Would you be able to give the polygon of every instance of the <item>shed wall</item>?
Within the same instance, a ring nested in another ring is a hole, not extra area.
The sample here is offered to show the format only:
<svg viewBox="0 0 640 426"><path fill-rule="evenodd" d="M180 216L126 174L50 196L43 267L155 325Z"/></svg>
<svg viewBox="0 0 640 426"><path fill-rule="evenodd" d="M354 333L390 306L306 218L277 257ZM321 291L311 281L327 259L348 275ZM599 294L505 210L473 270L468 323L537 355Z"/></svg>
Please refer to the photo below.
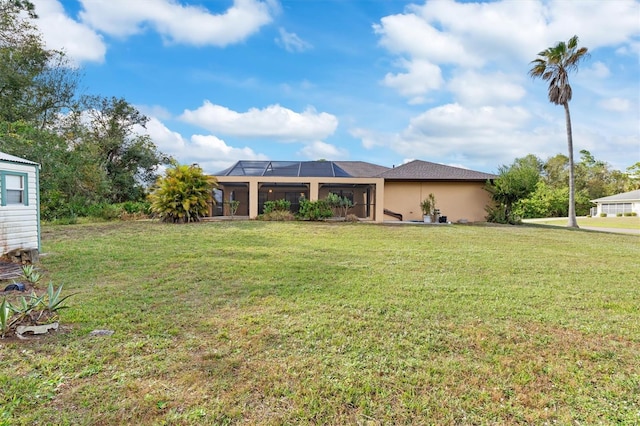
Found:
<svg viewBox="0 0 640 426"><path fill-rule="evenodd" d="M28 205L9 205L3 206L2 199L0 199L0 256L14 249L40 249L39 244L38 175L36 165L22 164L0 161L0 172L26 173L27 178L26 183ZM2 196L2 191L0 191L0 198Z"/></svg>

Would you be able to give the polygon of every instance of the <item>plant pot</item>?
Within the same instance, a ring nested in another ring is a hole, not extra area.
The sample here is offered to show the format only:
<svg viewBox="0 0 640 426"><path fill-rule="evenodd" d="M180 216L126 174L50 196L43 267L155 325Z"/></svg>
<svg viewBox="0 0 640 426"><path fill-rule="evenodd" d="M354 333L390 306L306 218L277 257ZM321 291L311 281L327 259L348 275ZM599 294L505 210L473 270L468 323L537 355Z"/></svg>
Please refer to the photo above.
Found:
<svg viewBox="0 0 640 426"><path fill-rule="evenodd" d="M430 223L432 222L431 217L430 215L423 215L423 219L424 223Z"/></svg>

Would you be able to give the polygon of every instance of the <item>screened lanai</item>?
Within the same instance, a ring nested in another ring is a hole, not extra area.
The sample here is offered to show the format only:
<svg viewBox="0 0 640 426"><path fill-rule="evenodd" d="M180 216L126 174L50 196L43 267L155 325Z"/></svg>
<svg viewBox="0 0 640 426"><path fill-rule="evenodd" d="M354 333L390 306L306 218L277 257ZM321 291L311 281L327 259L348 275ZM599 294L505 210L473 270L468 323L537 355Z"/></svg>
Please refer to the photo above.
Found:
<svg viewBox="0 0 640 426"><path fill-rule="evenodd" d="M285 199L291 203L291 211L297 212L301 196L312 201L325 198L331 192L350 199L355 205L349 212L364 220L383 221L383 191L384 179L372 176L381 170L376 165L364 166L369 163L355 162L312 161L239 161L229 168L217 173L218 187L214 194L216 205L210 213L215 216L230 216L229 201L239 201L239 207L234 215L254 218L263 212L264 202Z"/></svg>

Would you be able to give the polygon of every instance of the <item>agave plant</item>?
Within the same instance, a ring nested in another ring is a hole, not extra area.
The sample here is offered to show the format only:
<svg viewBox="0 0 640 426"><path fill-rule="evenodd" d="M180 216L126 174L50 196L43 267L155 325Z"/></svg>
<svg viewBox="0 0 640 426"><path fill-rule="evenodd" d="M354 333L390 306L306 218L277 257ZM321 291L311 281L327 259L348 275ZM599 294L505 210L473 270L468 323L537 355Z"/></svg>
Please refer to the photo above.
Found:
<svg viewBox="0 0 640 426"><path fill-rule="evenodd" d="M38 272L37 271L33 265L23 265L22 268L22 276L30 283L34 286L36 286L43 276Z"/></svg>
<svg viewBox="0 0 640 426"><path fill-rule="evenodd" d="M5 334L9 329L9 321L12 315L11 304L4 297L1 304L0 302L0 338L4 338Z"/></svg>
<svg viewBox="0 0 640 426"><path fill-rule="evenodd" d="M47 296L45 300L47 301L46 308L50 312L54 313L62 309L69 308L65 305L62 305L65 300L77 293L73 293L61 298L60 296L63 288L63 284L60 285L57 290L54 287L52 282L49 282L46 295Z"/></svg>

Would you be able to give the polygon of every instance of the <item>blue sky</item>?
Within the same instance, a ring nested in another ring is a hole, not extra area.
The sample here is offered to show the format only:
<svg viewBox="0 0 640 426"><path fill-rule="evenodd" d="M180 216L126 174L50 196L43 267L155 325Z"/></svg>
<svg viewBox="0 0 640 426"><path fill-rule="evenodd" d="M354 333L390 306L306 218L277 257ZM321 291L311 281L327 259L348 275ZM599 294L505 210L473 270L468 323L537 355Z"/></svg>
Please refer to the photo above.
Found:
<svg viewBox="0 0 640 426"><path fill-rule="evenodd" d="M38 23L48 47L62 49L83 70L85 93L125 98L151 118L146 130L160 149L187 164L198 163L211 174L241 159L300 160L361 160L392 167L415 158L489 172L530 152L544 159L567 150L563 108L548 103L545 82L528 78L529 64L541 50L576 34L592 55L571 78L574 95L571 105L575 154L583 148L620 171L640 160L640 2L631 0L557 1L517 0L482 2L445 0L412 2L391 0L35 0Z"/></svg>

